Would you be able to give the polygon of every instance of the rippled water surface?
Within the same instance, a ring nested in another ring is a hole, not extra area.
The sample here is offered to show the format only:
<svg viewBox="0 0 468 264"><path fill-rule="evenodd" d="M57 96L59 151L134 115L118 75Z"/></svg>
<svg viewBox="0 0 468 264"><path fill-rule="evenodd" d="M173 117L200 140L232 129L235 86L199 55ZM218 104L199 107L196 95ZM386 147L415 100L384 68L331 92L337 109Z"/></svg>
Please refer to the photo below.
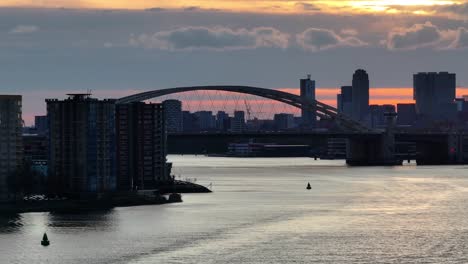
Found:
<svg viewBox="0 0 468 264"><path fill-rule="evenodd" d="M170 156L175 168L174 172L188 178L196 178L198 183L206 185L212 183L213 194L183 194L184 203L178 204L133 207L78 214L29 213L0 218L0 263L75 263L79 264L108 263L468 263L468 167L458 166L432 167L418 167L411 165L395 167L347 168L342 161L315 161L311 159L243 159L184 156ZM52 244L45 248L39 245L43 231L47 231ZM307 182L311 182L312 190L305 190Z"/></svg>

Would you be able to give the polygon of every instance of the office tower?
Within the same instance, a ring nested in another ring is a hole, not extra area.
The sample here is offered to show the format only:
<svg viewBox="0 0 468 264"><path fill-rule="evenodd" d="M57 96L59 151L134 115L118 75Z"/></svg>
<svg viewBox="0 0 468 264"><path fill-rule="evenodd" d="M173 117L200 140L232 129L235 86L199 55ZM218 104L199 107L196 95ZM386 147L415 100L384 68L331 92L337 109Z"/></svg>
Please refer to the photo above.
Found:
<svg viewBox="0 0 468 264"><path fill-rule="evenodd" d="M337 99L339 98L339 102L337 102L337 107L339 112L351 116L352 114L352 86L342 86L341 88L341 92L342 93L338 94Z"/></svg>
<svg viewBox="0 0 468 264"><path fill-rule="evenodd" d="M275 126L277 130L285 130L290 129L294 127L294 116L293 114L281 113L279 114L275 114L274 117Z"/></svg>
<svg viewBox="0 0 468 264"><path fill-rule="evenodd" d="M117 156L117 188L121 191L136 190L155 189L161 184L167 183L171 180L170 173L170 164L166 163L167 146L165 122L163 104L146 104L142 102L127 104L120 104L116 105Z"/></svg>
<svg viewBox="0 0 468 264"><path fill-rule="evenodd" d="M37 134L42 135L46 135L48 131L48 121L47 116L35 116L35 129Z"/></svg>
<svg viewBox="0 0 468 264"><path fill-rule="evenodd" d="M226 131L230 126L229 116L226 112L222 111L218 111L216 117L216 128L221 131Z"/></svg>
<svg viewBox="0 0 468 264"><path fill-rule="evenodd" d="M82 196L116 190L116 176L115 151L116 145L115 122L115 100L100 100L91 98L89 94L68 94L69 98L64 100L52 99L47 99L47 114L49 122L49 166L50 176L56 192L72 195Z"/></svg>
<svg viewBox="0 0 468 264"><path fill-rule="evenodd" d="M234 112L234 116L231 120L231 132L239 133L245 131L246 126L245 121L245 112L243 111L236 111Z"/></svg>
<svg viewBox="0 0 468 264"><path fill-rule="evenodd" d="M369 114L369 79L368 75L366 71L362 69L357 69L353 75L352 88L352 103L351 101L352 116L355 120L364 121L366 120Z"/></svg>
<svg viewBox="0 0 468 264"><path fill-rule="evenodd" d="M417 118L416 109L416 108L415 104L397 104L397 114L398 112L397 120L397 124L400 125L407 125L405 126L413 125Z"/></svg>
<svg viewBox="0 0 468 264"><path fill-rule="evenodd" d="M315 81L310 79L310 75L308 75L306 79L301 79L300 82L300 96L310 102L315 104L316 97L315 94L315 85L316 85ZM302 120L302 126L305 128L315 128L316 124L316 114L315 110L303 109L302 110L301 114Z"/></svg>
<svg viewBox="0 0 468 264"><path fill-rule="evenodd" d="M200 131L205 131L214 129L216 126L216 118L213 114L212 111L199 111L194 113L198 121L198 126Z"/></svg>
<svg viewBox="0 0 468 264"><path fill-rule="evenodd" d="M22 164L23 155L22 136L22 97L19 95L0 95L0 202L7 200L10 196L7 183L9 177L14 177L15 172L19 169Z"/></svg>
<svg viewBox="0 0 468 264"><path fill-rule="evenodd" d="M163 106L165 114L166 122L166 126L167 132L172 133L178 133L183 131L183 125L182 106L182 102L178 100L167 100L163 101Z"/></svg>
<svg viewBox="0 0 468 264"><path fill-rule="evenodd" d="M423 117L434 119L448 119L453 118L456 114L456 104L454 103L456 90L456 75L446 72L434 73L436 72L430 72L428 73L418 73L413 76L414 85L413 94L416 101L416 112Z"/></svg>

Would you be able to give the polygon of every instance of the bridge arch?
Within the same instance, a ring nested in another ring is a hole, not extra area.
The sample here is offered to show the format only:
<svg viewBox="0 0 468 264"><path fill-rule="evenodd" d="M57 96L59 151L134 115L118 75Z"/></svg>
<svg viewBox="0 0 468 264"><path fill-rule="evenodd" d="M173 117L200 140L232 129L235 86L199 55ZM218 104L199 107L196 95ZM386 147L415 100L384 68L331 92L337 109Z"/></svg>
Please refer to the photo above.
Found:
<svg viewBox="0 0 468 264"><path fill-rule="evenodd" d="M167 95L172 94L203 90L222 91L254 95L281 102L303 110L313 111L321 118L325 118L334 119L342 127L347 130L355 132L367 132L371 130L359 122L354 120L349 117L339 113L337 109L333 107L320 102L316 100L312 101L297 95L281 91L271 89L247 86L239 86L217 85L215 86L202 86L180 87L148 91L124 97L117 100L117 104L123 104L143 101Z"/></svg>

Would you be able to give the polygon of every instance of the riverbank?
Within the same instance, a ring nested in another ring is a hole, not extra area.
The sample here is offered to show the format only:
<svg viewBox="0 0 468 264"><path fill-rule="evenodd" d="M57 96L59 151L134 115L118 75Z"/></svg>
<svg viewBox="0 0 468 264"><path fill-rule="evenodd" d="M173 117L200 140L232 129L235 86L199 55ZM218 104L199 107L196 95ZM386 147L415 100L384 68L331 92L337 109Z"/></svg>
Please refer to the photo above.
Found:
<svg viewBox="0 0 468 264"><path fill-rule="evenodd" d="M164 194L171 193L211 193L212 191L206 187L201 185L190 182L175 180L174 183L175 184L163 186L159 188L160 192L160 193Z"/></svg>
<svg viewBox="0 0 468 264"><path fill-rule="evenodd" d="M211 191L206 187L194 183L179 181L175 181L174 184L160 187L158 190L152 190L132 192L124 192L109 194L103 198L95 199L82 199L50 200L29 201L23 200L0 204L0 214L12 214L32 212L71 212L110 209L116 207L124 207L148 205L158 205L172 203L183 202L179 193L210 193Z"/></svg>

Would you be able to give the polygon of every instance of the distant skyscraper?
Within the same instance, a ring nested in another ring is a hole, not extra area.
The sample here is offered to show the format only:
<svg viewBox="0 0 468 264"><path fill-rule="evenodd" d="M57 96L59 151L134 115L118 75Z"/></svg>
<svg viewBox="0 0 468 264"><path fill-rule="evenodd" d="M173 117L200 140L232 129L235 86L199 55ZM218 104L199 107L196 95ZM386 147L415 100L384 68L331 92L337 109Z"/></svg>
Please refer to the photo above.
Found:
<svg viewBox="0 0 468 264"><path fill-rule="evenodd" d="M68 100L46 99L49 124L49 170L57 192L72 194L96 193L116 190L116 177L115 150L116 146L115 123L115 100L99 100L90 98L89 94L70 94Z"/></svg>
<svg viewBox="0 0 468 264"><path fill-rule="evenodd" d="M7 184L8 177L15 173L22 163L23 154L22 135L22 97L19 95L0 95L0 201L8 200L9 194Z"/></svg>
<svg viewBox="0 0 468 264"><path fill-rule="evenodd" d="M352 87L352 116L355 120L364 121L368 118L369 112L369 79L368 75L366 71L362 69L357 69L353 76Z"/></svg>
<svg viewBox="0 0 468 264"><path fill-rule="evenodd" d="M418 73L413 76L414 86L413 94L416 101L416 110L418 115L431 118L443 118L441 119L453 118L456 114L456 104L454 103L456 91L456 75L446 72L435 73L434 71L429 73Z"/></svg>
<svg viewBox="0 0 468 264"><path fill-rule="evenodd" d="M163 105L165 114L166 122L166 126L167 132L171 133L175 133L182 132L183 130L183 125L182 106L182 102L178 100L174 100L170 99L172 100L167 100L163 101Z"/></svg>
<svg viewBox="0 0 468 264"><path fill-rule="evenodd" d="M245 112L243 111L236 111L234 112L234 116L231 120L231 131L237 133L245 131L245 125L246 127L245 120Z"/></svg>
<svg viewBox="0 0 468 264"><path fill-rule="evenodd" d="M341 89L341 93L337 95L337 107L339 112L346 114L350 116L352 115L352 86L342 86Z"/></svg>
<svg viewBox="0 0 468 264"><path fill-rule="evenodd" d="M122 191L134 190L151 189L157 188L158 185L170 181L170 170L171 164L166 163L167 146L164 112L162 104L146 104L142 102L127 104L117 104L116 109L117 152L117 188Z"/></svg>
<svg viewBox="0 0 468 264"><path fill-rule="evenodd" d="M315 92L315 85L316 85L315 81L310 79L310 74L309 76L308 74L307 79L301 79L300 82L300 96L305 99L309 101L314 103L316 99ZM305 128L314 128L316 125L316 115L315 110L308 110L302 109L302 115L301 113L302 121L302 126Z"/></svg>

